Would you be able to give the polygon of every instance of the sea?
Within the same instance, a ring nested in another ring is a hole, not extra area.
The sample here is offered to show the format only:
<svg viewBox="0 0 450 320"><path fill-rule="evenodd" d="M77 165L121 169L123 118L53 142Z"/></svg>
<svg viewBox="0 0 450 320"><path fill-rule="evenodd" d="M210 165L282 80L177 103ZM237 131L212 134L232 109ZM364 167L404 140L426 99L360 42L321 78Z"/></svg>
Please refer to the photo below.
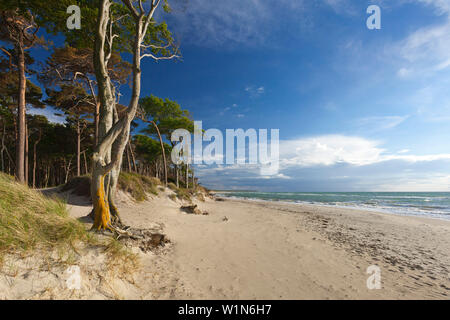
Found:
<svg viewBox="0 0 450 320"><path fill-rule="evenodd" d="M308 204L312 204L324 206L345 207L389 213L403 215L423 216L441 219L450 220L450 192L282 192L265 192L243 191L225 191L216 193L220 196L241 199L255 200L276 201L289 203Z"/></svg>

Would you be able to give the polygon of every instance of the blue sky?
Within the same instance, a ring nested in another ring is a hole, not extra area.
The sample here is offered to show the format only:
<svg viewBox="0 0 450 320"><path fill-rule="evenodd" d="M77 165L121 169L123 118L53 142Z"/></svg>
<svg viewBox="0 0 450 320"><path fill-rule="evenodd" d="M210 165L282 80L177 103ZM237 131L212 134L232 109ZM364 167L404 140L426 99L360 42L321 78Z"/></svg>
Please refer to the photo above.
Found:
<svg viewBox="0 0 450 320"><path fill-rule="evenodd" d="M396 1L320 0L229 0L175 0L172 14L157 17L166 19L181 45L183 58L179 61L144 61L142 96L151 94L175 100L194 115L195 120L202 120L204 128L280 129L280 173L275 176L263 176L255 166L198 166L196 170L201 182L208 187L220 189L246 189L270 191L450 191L450 0L400 0ZM367 30L367 7L372 4L380 5L382 15L382 30Z"/></svg>

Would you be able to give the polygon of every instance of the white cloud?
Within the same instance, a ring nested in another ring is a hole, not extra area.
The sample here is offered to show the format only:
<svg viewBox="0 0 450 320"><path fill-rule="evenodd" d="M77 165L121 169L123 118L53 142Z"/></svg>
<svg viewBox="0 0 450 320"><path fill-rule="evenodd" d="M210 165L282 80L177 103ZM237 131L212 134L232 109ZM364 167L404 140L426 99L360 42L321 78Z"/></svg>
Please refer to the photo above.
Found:
<svg viewBox="0 0 450 320"><path fill-rule="evenodd" d="M244 90L251 96L249 97L255 98L260 96L264 94L265 92L265 88L266 87L262 86L257 87L259 86L249 85L251 86L247 86Z"/></svg>
<svg viewBox="0 0 450 320"><path fill-rule="evenodd" d="M310 28L312 24L310 12L324 6L329 7L338 13L356 13L348 0L327 0L318 2L301 0L280 0L276 1L262 0L230 0L226 1L218 0L181 0L171 2L172 12L165 17L177 36L182 38L183 43L191 42L197 45L211 47L217 46L230 48L238 45L243 46L264 45L269 42L273 47L274 43L266 40L270 38L275 41L274 33L286 31L282 29L288 14L297 21L298 28L292 30L294 34L298 34L299 30Z"/></svg>
<svg viewBox="0 0 450 320"><path fill-rule="evenodd" d="M418 0L418 1L427 5L434 6L436 9L438 14L445 14L450 12L450 2L447 0Z"/></svg>
<svg viewBox="0 0 450 320"><path fill-rule="evenodd" d="M371 117L360 118L357 122L358 126L363 127L367 130L374 131L380 131L395 128L409 118L409 116L375 116Z"/></svg>
<svg viewBox="0 0 450 320"><path fill-rule="evenodd" d="M401 161L409 163L414 163L438 161L443 160L450 160L450 154L436 154L422 155L406 154L411 151L407 148L394 153L390 153L385 149L380 146L382 142L365 139L361 137L338 135L325 135L321 136L280 141L280 163L281 171L295 168L329 167L339 164L345 164L357 167L367 166L390 161ZM207 168L203 170L203 173L231 172L235 173L239 172L239 176L246 177L260 178L266 176L263 174L259 174L260 165L254 164L237 164L233 165L221 165ZM280 171L278 175L271 175L275 178L290 179ZM217 159L222 159L224 155L220 154Z"/></svg>
<svg viewBox="0 0 450 320"><path fill-rule="evenodd" d="M380 158L381 154L384 150L379 148L377 142L367 140L362 138L336 135L323 136L284 141L280 142L280 161L281 165L290 166L302 166L306 167L323 165L328 166L338 163L346 163L356 165L364 165L374 163Z"/></svg>
<svg viewBox="0 0 450 320"><path fill-rule="evenodd" d="M416 192L420 191L433 192L439 192L446 191L450 190L450 175L440 174L434 174L430 175L427 175L427 177L407 177L397 177L395 183L383 183L377 186L374 191L395 192Z"/></svg>
<svg viewBox="0 0 450 320"><path fill-rule="evenodd" d="M194 154L193 159L194 163L201 161L204 163L221 163L224 161L224 157L222 153L221 154L220 151L218 153L209 155L207 154L203 154L200 156ZM209 165L205 164L199 164L201 165L196 165L202 168L205 168Z"/></svg>
<svg viewBox="0 0 450 320"><path fill-rule="evenodd" d="M388 46L388 51L392 51L400 60L400 67L397 74L400 77L422 76L441 71L450 67L450 17L447 17L441 24L424 27L415 31L403 40L389 48ZM448 1L444 2L428 0L430 1L419 1L429 4L433 3L438 8L440 13L448 15L450 11L450 5Z"/></svg>
<svg viewBox="0 0 450 320"><path fill-rule="evenodd" d="M448 89L450 85L450 78L440 77L434 81L428 81L427 86L424 87L416 91L409 99L408 104L416 108L416 111L421 120L429 122L446 122L450 121L450 90Z"/></svg>
<svg viewBox="0 0 450 320"><path fill-rule="evenodd" d="M387 153L386 150L380 147L380 142L369 140L364 138L339 135L326 135L322 136L284 141L280 141L280 163L282 167L303 167L330 166L338 164L347 164L357 166L362 166L374 164L382 162L395 160L413 163L418 162L428 162L442 160L450 160L450 154L416 155L392 154Z"/></svg>
<svg viewBox="0 0 450 320"><path fill-rule="evenodd" d="M409 76L410 74L411 76L412 71L410 69L404 68L402 68L398 70L397 75L402 78L405 78Z"/></svg>
<svg viewBox="0 0 450 320"><path fill-rule="evenodd" d="M215 188L262 189L270 191L308 190L325 191L436 191L450 190L450 181L448 171L450 167L450 154L427 154L421 155L413 154L407 149L391 152L382 146L382 142L366 139L361 137L337 135L320 136L280 141L280 169L277 173L270 176L262 174L260 165L241 164L209 166L198 166L197 172L202 181Z"/></svg>
<svg viewBox="0 0 450 320"><path fill-rule="evenodd" d="M341 14L353 15L357 12L355 8L353 6L350 1L346 0L324 0L324 3L333 9L336 13Z"/></svg>
<svg viewBox="0 0 450 320"><path fill-rule="evenodd" d="M442 160L450 160L450 154L435 154L433 155L385 155L379 159L381 160L379 161L400 160L401 160L414 163L417 162L428 162Z"/></svg>
<svg viewBox="0 0 450 320"><path fill-rule="evenodd" d="M378 4L384 8L388 9L397 6L402 6L406 4L411 4L411 3L424 5L430 7L435 10L434 11L436 15L444 15L450 13L450 2L447 0L398 0L394 1L390 0L371 0L376 4Z"/></svg>
<svg viewBox="0 0 450 320"><path fill-rule="evenodd" d="M285 174L279 173L281 174L275 175L275 178L282 179L293 179L290 177L285 175Z"/></svg>
<svg viewBox="0 0 450 320"><path fill-rule="evenodd" d="M222 1L208 0L190 0L185 2L180 1L173 4L173 11L168 17L170 24L179 36L184 37L183 42L192 41L199 45L209 46L224 45L231 46L237 44L247 44L262 43L265 36L269 30L267 25L273 23L273 14L269 2L258 0L237 1L239 0Z"/></svg>

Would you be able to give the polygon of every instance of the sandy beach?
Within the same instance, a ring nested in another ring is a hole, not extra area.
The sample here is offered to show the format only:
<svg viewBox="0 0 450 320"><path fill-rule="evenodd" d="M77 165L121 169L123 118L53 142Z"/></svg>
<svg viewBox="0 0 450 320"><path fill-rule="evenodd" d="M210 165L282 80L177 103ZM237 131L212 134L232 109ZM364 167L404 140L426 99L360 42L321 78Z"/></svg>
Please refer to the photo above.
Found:
<svg viewBox="0 0 450 320"><path fill-rule="evenodd" d="M123 201L122 216L129 225L147 226L156 223L162 225L172 243L171 248L159 255L142 256L143 268L142 273L151 283L149 290L153 298L188 299L418 299L449 299L450 292L450 222L433 219L391 215L382 213L306 205L234 200L197 202L200 208L209 212L208 216L189 215L180 212L178 203L162 198L157 198L149 202L134 205ZM381 273L381 289L368 290L367 285L367 268L372 265L379 266Z"/></svg>
<svg viewBox="0 0 450 320"><path fill-rule="evenodd" d="M181 202L171 200L164 194L142 203L135 203L122 194L120 204L121 216L128 225L141 228L162 227L171 243L157 252L142 253L139 249L132 249L139 257L138 272L105 276L101 267L102 253L90 251L78 261L83 279L81 290L68 290L64 284L64 278L54 270L38 270L18 266L14 275L3 273L0 282L4 298L97 299L448 299L450 295L450 222L434 219L392 215L383 213L307 205L289 204L270 202L207 198L205 202L196 201L200 209L210 215L195 215L183 213L180 209ZM367 268L374 265L380 268L381 289L367 289ZM68 204L72 216L80 219L90 211L89 202L84 203L79 199Z"/></svg>

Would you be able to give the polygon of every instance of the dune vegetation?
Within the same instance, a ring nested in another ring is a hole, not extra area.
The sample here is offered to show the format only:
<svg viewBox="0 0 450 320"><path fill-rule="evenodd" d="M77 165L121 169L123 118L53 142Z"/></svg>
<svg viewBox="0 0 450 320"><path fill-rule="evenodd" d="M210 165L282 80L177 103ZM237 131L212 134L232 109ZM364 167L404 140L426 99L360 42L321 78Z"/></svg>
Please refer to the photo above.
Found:
<svg viewBox="0 0 450 320"><path fill-rule="evenodd" d="M177 149L171 135L180 128L194 134L194 117L173 99L157 97L151 92L141 92L141 85L145 75L141 63L145 60L172 60L181 58L181 52L178 44L165 21L157 22L154 18L156 10L170 12L167 1L151 1L147 8L139 7L140 15L132 2L107 0L83 3L83 27L75 33L67 29L67 17L58 12L66 12L65 1L49 10L41 1L31 0L20 1L4 0L0 5L0 94L0 171L15 177L16 181L32 188L47 188L62 186L62 190L91 198L93 222L92 229L124 237L136 238L122 222L116 200L117 190L128 192L135 201L144 201L157 194L161 187L167 187L169 181L174 183L175 200L191 202L191 198L197 191L198 180L190 159L179 150L175 161L171 155ZM42 46L48 48L48 55L39 57L33 49ZM30 112L30 108L47 109L45 115ZM51 41L56 34L62 36L63 41ZM43 208L35 212L44 211L51 204L42 202ZM120 101L120 96L129 96L128 101Z"/></svg>
<svg viewBox="0 0 450 320"><path fill-rule="evenodd" d="M0 199L0 259L5 254L11 252L17 253L18 252L26 253L38 248L45 249L74 249L77 241L92 244L97 243L93 235L89 233L81 223L69 216L65 204L61 200L48 198L37 191L29 188L23 184L16 182L13 177L0 173L0 193L2 196Z"/></svg>
<svg viewBox="0 0 450 320"><path fill-rule="evenodd" d="M37 254L50 255L56 251L60 257L59 262L70 263L69 259L79 254L78 250L84 247L101 248L108 258L108 264L125 266L129 262L135 263L135 257L119 242L113 238L100 238L79 221L69 216L65 203L59 198L50 198L44 195L40 191L32 189L21 183L16 182L15 178L0 172L0 231L0 265L5 255L11 254L23 256Z"/></svg>
<svg viewBox="0 0 450 320"><path fill-rule="evenodd" d="M148 194L157 195L158 193L158 187L162 186L161 182L158 178L141 175L133 172L121 172L118 181L118 189L129 194L135 201L139 202L148 200ZM68 191L78 196L90 197L91 181L91 176L85 174L84 176L74 177L61 187L61 191L65 192Z"/></svg>
<svg viewBox="0 0 450 320"><path fill-rule="evenodd" d="M158 192L157 186L162 184L157 178L140 175L136 173L122 172L121 171L118 182L120 190L127 192L137 201L143 201L148 199L147 193L149 193L157 196Z"/></svg>

